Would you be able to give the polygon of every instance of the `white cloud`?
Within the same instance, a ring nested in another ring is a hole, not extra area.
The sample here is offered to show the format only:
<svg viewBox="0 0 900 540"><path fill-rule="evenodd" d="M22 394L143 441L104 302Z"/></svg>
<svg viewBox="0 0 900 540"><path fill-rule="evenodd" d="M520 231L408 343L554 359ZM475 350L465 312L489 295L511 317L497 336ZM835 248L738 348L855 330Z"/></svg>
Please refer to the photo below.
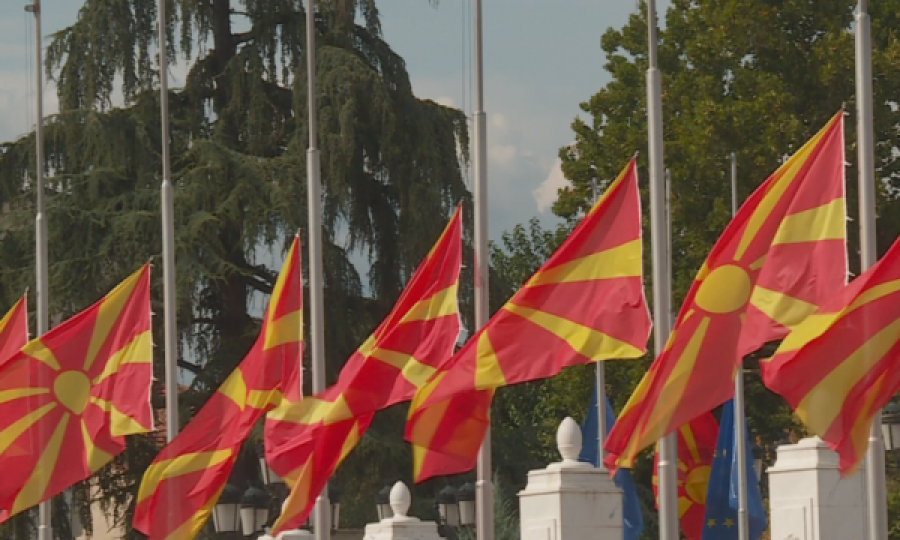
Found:
<svg viewBox="0 0 900 540"><path fill-rule="evenodd" d="M490 161L503 168L509 168L514 164L518 153L516 146L509 144L497 144L495 145L491 145L488 149L488 156Z"/></svg>
<svg viewBox="0 0 900 540"><path fill-rule="evenodd" d="M543 213L551 207L558 197L558 191L563 188L570 186L570 182L565 177L561 169L561 160L557 157L547 177L532 193L537 204L538 211Z"/></svg>

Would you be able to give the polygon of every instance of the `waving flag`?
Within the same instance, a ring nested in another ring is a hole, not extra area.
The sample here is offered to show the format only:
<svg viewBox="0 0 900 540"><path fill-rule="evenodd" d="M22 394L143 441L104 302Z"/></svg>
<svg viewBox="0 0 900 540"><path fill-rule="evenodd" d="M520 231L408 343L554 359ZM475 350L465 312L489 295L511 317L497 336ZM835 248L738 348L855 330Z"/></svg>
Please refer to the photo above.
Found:
<svg viewBox="0 0 900 540"><path fill-rule="evenodd" d="M719 430L706 498L706 508L703 520L703 529L702 540L738 540L738 489L733 400L728 400L723 407L719 426ZM756 473L754 469L749 435L745 433L747 490L748 516L750 540L758 540L767 527L767 519Z"/></svg>
<svg viewBox="0 0 900 540"><path fill-rule="evenodd" d="M642 513L635 485L630 470L626 469L621 469L615 473L613 478L615 485L623 491L623 514L624 540L637 540L640 536L644 526ZM596 467L600 464L598 444L597 389L595 384L585 421L582 430L584 443L579 457L579 461L590 463ZM606 430L608 434L615 421L615 416L612 408L607 398L605 402Z"/></svg>
<svg viewBox="0 0 900 540"><path fill-rule="evenodd" d="M843 475L852 474L866 454L870 427L875 413L883 407L900 388L900 241L896 241L882 259L857 278L787 336L772 359L762 362L765 385L785 398L800 419L831 448L840 455L840 470Z"/></svg>
<svg viewBox="0 0 900 540"><path fill-rule="evenodd" d="M606 444L608 467L631 467L637 453L704 412L714 409L733 395L733 374L744 356L785 335L846 283L843 115L842 111L755 191L737 213L711 251L689 291L664 350L652 364L622 412Z"/></svg>
<svg viewBox="0 0 900 540"><path fill-rule="evenodd" d="M686 540L700 540L703 533L703 521L708 484L710 478L718 428L715 418L712 413L707 412L679 428L677 441L678 469L678 505L680 526ZM658 504L658 482L657 473L659 456L657 452L654 458L653 490Z"/></svg>
<svg viewBox="0 0 900 540"><path fill-rule="evenodd" d="M367 428L375 412L410 398L452 354L460 329L457 296L461 263L461 209L457 208L451 220L436 243L413 275L390 314L345 364L335 385L320 394L299 401L290 400L268 415L266 423L266 456L272 470L284 478L292 489L280 517L273 527L273 534L299 526L306 521L318 496L337 467L355 446Z"/></svg>
<svg viewBox="0 0 900 540"><path fill-rule="evenodd" d="M1 320L0 318L0 365L13 356L27 343L28 339L27 304L24 294Z"/></svg>
<svg viewBox="0 0 900 540"><path fill-rule="evenodd" d="M564 367L611 359L637 358L643 355L650 329L649 315L643 292L640 200L637 184L636 163L632 160L566 240L529 280L454 357L439 373L417 392L409 412L405 437L414 445L416 482L436 475L453 474L471 469L489 423L489 409L493 390L499 387L554 376Z"/></svg>
<svg viewBox="0 0 900 540"><path fill-rule="evenodd" d="M145 265L94 305L24 346L0 365L0 469L3 475L0 485L0 508L4 509L2 521L58 494L97 471L125 449L124 436L153 431L150 395L152 371L151 315L149 289L149 265Z"/></svg>
<svg viewBox="0 0 900 540"><path fill-rule="evenodd" d="M302 270L300 258L299 239L295 236L271 296L259 336L249 353L181 432L164 448L145 472L138 494L133 523L134 528L154 540L190 540L200 532L227 482L241 447L257 421L282 400L283 395L296 396L301 392L303 322L302 317Z"/></svg>

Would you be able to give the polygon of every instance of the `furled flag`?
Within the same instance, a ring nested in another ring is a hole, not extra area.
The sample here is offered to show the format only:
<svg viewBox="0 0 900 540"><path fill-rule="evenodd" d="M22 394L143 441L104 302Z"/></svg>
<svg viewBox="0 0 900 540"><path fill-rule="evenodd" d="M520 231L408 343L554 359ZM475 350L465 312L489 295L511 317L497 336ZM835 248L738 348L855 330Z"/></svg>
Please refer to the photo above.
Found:
<svg viewBox="0 0 900 540"><path fill-rule="evenodd" d="M900 241L896 241L883 258L853 281L786 337L772 359L762 361L765 385L770 389L784 397L804 424L840 455L840 470L843 475L852 474L866 454L870 429L874 414L883 407L900 388Z"/></svg>
<svg viewBox="0 0 900 540"><path fill-rule="evenodd" d="M227 482L242 445L259 419L281 401L283 395L301 394L303 320L302 315L302 273L299 238L294 237L281 271L272 292L257 340L243 360L185 427L158 455L145 472L139 489L133 522L133 527L153 540L190 540L200 532Z"/></svg>
<svg viewBox="0 0 900 540"><path fill-rule="evenodd" d="M24 294L0 321L0 365L13 356L27 343L28 339L27 304Z"/></svg>
<svg viewBox="0 0 900 540"><path fill-rule="evenodd" d="M738 540L738 472L736 458L734 415L733 400L729 400L723 405L719 426L719 431L706 496L706 508L703 520L703 531L702 540ZM747 510L750 540L758 540L767 527L767 519L756 473L754 469L750 440L745 428L745 463L747 483Z"/></svg>
<svg viewBox="0 0 900 540"><path fill-rule="evenodd" d="M733 395L733 375L744 356L785 335L846 283L843 112L839 113L751 195L717 241L689 291L665 347L649 369L624 408L606 444L608 467L631 467L637 453L694 418L721 405Z"/></svg>
<svg viewBox="0 0 900 540"><path fill-rule="evenodd" d="M624 540L637 540L640 536L644 526L642 513L635 485L630 470L626 469L618 470L613 478L615 485L623 491L623 514ZM598 423L597 390L595 386L582 430L583 436L583 446L579 457L580 461L590 463L596 467L600 465L598 442ZM608 434L615 421L615 415L607 398L605 404L606 430Z"/></svg>
<svg viewBox="0 0 900 540"><path fill-rule="evenodd" d="M0 366L0 469L3 475L0 490L0 522L58 494L97 471L125 449L125 436L153 431L150 395L152 376L152 352L149 265L145 265L94 305L24 346Z"/></svg>
<svg viewBox="0 0 900 540"><path fill-rule="evenodd" d="M337 467L355 446L367 428L375 412L412 398L417 388L421 387L452 354L460 329L457 295L461 262L461 207L457 209L446 228L411 278L390 314L350 358L342 369L336 384L319 394L299 401L289 400L268 415L266 422L266 456L272 470L284 479L292 489L279 518L273 527L273 534L302 525L310 514L316 499Z"/></svg>
<svg viewBox="0 0 900 540"><path fill-rule="evenodd" d="M413 444L415 479L418 483L432 476L458 473L471 469L489 423L489 408L493 391L498 387L555 376L563 367L612 359L638 358L644 354L650 327L649 314L643 292L642 271L641 216L635 160L633 158L566 240L528 281L416 395L410 408L405 437Z"/></svg>
<svg viewBox="0 0 900 540"><path fill-rule="evenodd" d="M703 521L707 490L715 448L718 426L712 413L706 412L679 428L677 440L678 472L678 508L680 527L687 540L700 540L703 532ZM654 471L652 481L654 494L658 507L658 449L654 459Z"/></svg>

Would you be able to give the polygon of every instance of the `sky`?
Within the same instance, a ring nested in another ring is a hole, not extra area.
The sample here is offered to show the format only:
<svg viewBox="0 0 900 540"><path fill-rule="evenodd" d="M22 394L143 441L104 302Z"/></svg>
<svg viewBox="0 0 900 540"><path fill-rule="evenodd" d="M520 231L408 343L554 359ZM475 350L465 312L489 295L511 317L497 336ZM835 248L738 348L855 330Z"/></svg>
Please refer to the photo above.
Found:
<svg viewBox="0 0 900 540"><path fill-rule="evenodd" d="M547 225L555 221L550 208L565 180L559 169L558 150L574 140L570 125L580 111L579 106L608 82L600 40L607 27L621 27L636 8L636 0L483 0L484 109L487 115L489 236L497 240L503 232L536 216ZM472 0L441 0L436 7L426 0L380 0L379 6L385 40L405 59L416 95L472 112L471 19ZM34 37L32 16L23 10L24 2L4 1L7 5L0 17L0 141L7 141L29 131L34 124ZM42 0L42 33L45 37L75 22L81 2L74 0ZM58 110L54 86L44 81L44 113L51 114ZM185 65L173 66L170 86L177 87L184 81ZM659 2L660 19L669 2Z"/></svg>

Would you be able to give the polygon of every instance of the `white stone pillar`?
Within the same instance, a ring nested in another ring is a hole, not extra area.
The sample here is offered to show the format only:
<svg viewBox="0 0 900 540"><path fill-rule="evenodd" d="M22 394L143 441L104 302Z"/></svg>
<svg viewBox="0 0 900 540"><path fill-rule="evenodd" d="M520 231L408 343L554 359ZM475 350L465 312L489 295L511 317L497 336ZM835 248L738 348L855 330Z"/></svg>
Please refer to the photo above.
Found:
<svg viewBox="0 0 900 540"><path fill-rule="evenodd" d="M864 462L853 476L841 479L839 472L839 457L818 437L801 439L797 444L778 446L775 464L767 470L770 496L770 528L772 540L848 540L865 538L867 530Z"/></svg>
<svg viewBox="0 0 900 540"><path fill-rule="evenodd" d="M403 482L397 482L390 491L390 505L394 515L379 522L366 525L364 540L442 540L437 531L437 523L428 521L424 522L414 517L408 516L408 512L411 502L411 496L408 488Z"/></svg>
<svg viewBox="0 0 900 540"><path fill-rule="evenodd" d="M623 540L623 492L616 487L608 472L578 461L582 445L582 436L579 426L568 416L561 424L557 433L557 443L563 462L551 464L546 469L528 472L528 486L519 493L521 521L521 540Z"/></svg>

